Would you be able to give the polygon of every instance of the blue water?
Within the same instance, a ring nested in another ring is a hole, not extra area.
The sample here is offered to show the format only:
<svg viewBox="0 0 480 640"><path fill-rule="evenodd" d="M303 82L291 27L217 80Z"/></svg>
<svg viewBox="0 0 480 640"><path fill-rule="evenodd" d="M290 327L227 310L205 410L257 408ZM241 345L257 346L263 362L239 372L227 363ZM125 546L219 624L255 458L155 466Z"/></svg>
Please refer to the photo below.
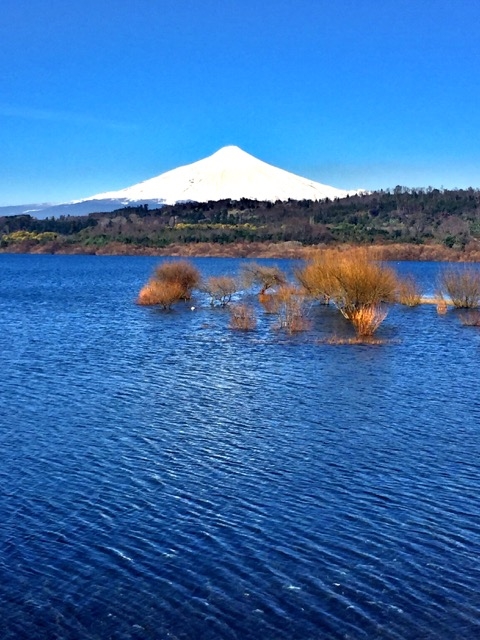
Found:
<svg viewBox="0 0 480 640"><path fill-rule="evenodd" d="M463 327L456 311L440 317L432 304L413 309L394 307L378 334L387 341L383 346L327 345L321 340L331 335L350 335L350 327L332 308L311 308L312 331L292 338L272 330L272 318L260 316L257 330L246 335L228 330L228 312L210 309L201 298L168 314L134 305L135 296L159 258L0 255L0 638L4 639L300 639L472 639L480 636L480 400L478 390L480 330ZM440 264L398 264L399 270L415 272L427 294L433 292ZM200 259L195 262L205 275L237 272L241 260Z"/></svg>

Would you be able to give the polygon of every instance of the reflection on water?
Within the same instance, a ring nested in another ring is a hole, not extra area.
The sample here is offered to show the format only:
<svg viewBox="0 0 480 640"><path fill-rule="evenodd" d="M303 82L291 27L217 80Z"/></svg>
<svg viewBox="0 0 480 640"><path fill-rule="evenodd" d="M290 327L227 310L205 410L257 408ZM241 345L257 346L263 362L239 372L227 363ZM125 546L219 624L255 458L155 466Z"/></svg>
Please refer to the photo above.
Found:
<svg viewBox="0 0 480 640"><path fill-rule="evenodd" d="M477 389L480 332L462 327L454 311L439 318L434 307L394 308L379 332L389 340L384 346L329 346L320 341L328 335L349 335L350 327L332 309L312 308L312 333L290 339L271 331L265 317L256 332L245 335L227 331L228 314L198 304L165 314L132 303L158 258L1 255L0 290L0 469L2 526L0 530L0 625L2 638L356 638L475 638L480 632L479 597L479 404ZM236 271L240 261L205 259L196 262L206 275ZM434 290L437 264L399 265L415 271L425 291Z"/></svg>

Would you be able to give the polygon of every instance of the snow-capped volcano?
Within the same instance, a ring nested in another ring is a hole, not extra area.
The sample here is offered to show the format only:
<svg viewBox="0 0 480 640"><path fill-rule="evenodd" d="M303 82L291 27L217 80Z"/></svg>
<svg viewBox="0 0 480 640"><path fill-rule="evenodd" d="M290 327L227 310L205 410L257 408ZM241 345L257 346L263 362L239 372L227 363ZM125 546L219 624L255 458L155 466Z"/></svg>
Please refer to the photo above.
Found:
<svg viewBox="0 0 480 640"><path fill-rule="evenodd" d="M359 192L361 190L347 191L325 185L296 175L266 163L254 157L235 146L226 146L207 158L166 172L158 176L124 189L101 193L88 198L55 205L29 205L10 207L0 207L0 215L15 215L26 213L39 218L64 215L84 215L95 212L110 212L128 205L134 206L147 204L154 207L185 201L207 202L226 199L237 200L244 198L260 201L315 200L342 198Z"/></svg>
<svg viewBox="0 0 480 640"><path fill-rule="evenodd" d="M322 184L296 175L268 164L245 152L236 146L226 146L207 158L166 172L158 176L124 189L101 193L78 202L109 200L121 201L125 204L148 201L163 204L172 204L182 201L192 201L203 202L227 199L237 200L244 198L262 201L292 200L315 200L341 198L357 191L346 191Z"/></svg>

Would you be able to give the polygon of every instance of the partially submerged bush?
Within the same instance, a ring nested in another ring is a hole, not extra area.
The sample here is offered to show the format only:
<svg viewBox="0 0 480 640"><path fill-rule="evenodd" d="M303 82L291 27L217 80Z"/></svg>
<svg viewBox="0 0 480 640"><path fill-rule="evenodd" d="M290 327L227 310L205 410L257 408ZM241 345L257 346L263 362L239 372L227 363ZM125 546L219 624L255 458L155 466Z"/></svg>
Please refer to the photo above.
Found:
<svg viewBox="0 0 480 640"><path fill-rule="evenodd" d="M320 344L335 345L382 345L386 343L386 341L382 339L375 338L367 336L358 336L347 338L334 335L328 338L319 341Z"/></svg>
<svg viewBox="0 0 480 640"><path fill-rule="evenodd" d="M335 286L334 271L334 262L337 254L333 251L324 251L319 253L308 263L303 268L295 270L295 277L309 297L319 300L322 304L329 304L331 293Z"/></svg>
<svg viewBox="0 0 480 640"><path fill-rule="evenodd" d="M398 284L397 276L392 269L370 259L364 249L353 249L348 251L340 252L333 250L327 250L317 255L303 270L298 270L296 277L310 296L332 302L347 319L351 321L358 335L372 335L387 315L386 311L380 304L395 301Z"/></svg>
<svg viewBox="0 0 480 640"><path fill-rule="evenodd" d="M218 276L214 277L210 277L201 284L200 289L210 296L210 303L213 307L217 302L222 308L229 304L233 296L238 290L238 284L235 278L228 276Z"/></svg>
<svg viewBox="0 0 480 640"><path fill-rule="evenodd" d="M156 268L152 277L152 281L168 283L176 283L182 287L182 292L181 299L187 300L191 298L193 289L200 283L200 274L196 267L187 260L177 260L163 263Z"/></svg>
<svg viewBox="0 0 480 640"><path fill-rule="evenodd" d="M260 286L260 294L265 294L266 291L275 287L278 287L286 284L287 280L285 274L278 267L263 265L254 262L244 265L243 270L243 279L246 287L250 287L254 285Z"/></svg>
<svg viewBox="0 0 480 640"><path fill-rule="evenodd" d="M469 326L480 327L480 312L478 311L471 311L467 313L466 313L461 317L461 321L464 326Z"/></svg>
<svg viewBox="0 0 480 640"><path fill-rule="evenodd" d="M137 303L141 305L158 305L165 309L170 309L173 304L181 300L186 300L190 298L193 288L198 284L200 277L198 270L192 264L187 261L171 261L163 263L156 268L151 278L138 294Z"/></svg>
<svg viewBox="0 0 480 640"><path fill-rule="evenodd" d="M170 261L163 263L156 268L151 278L138 294L137 303L141 305L157 305L165 309L170 309L173 304L181 300L186 300L190 299L193 288L197 286L200 279L199 271L192 264L187 261Z"/></svg>
<svg viewBox="0 0 480 640"><path fill-rule="evenodd" d="M393 270L369 259L365 251L355 249L342 252L331 250L325 251L318 255L296 275L302 287L287 284L285 276L277 267L268 267L254 263L247 265L246 270L251 280L261 286L259 300L266 312L277 314L278 320L273 326L289 333L304 331L310 327L306 309L306 296L332 302L353 325L357 338L370 338L388 314L383 303L394 301L400 286ZM223 307L229 304L239 287L236 279L229 276L216 276L208 278L199 286L199 274L196 268L186 261L173 261L164 263L157 267L151 279L140 291L137 302L142 305L157 305L167 309L180 299L188 299L194 286L209 294L212 307L217 304ZM232 309L230 323L232 329L251 330L256 326L255 314L251 306L237 304Z"/></svg>
<svg viewBox="0 0 480 640"><path fill-rule="evenodd" d="M392 269L370 259L366 251L362 249L353 249L346 251L326 250L317 255L304 269L297 272L296 276L309 295L318 298L322 297L332 301L340 310L375 305L385 302L393 302L398 285L397 276Z"/></svg>
<svg viewBox="0 0 480 640"><path fill-rule="evenodd" d="M421 303L421 292L417 282L416 281L413 276L409 275L399 281L397 294L400 304L412 307L417 306Z"/></svg>
<svg viewBox="0 0 480 640"><path fill-rule="evenodd" d="M450 297L453 304L456 308L465 308L470 309L478 307L480 303L480 272L472 268L449 268L444 270L440 276L440 288Z"/></svg>
<svg viewBox="0 0 480 640"><path fill-rule="evenodd" d="M348 318L352 323L355 329L357 336L362 338L372 336L387 316L387 311L379 306L375 305L358 308L350 311Z"/></svg>
<svg viewBox="0 0 480 640"><path fill-rule="evenodd" d="M440 315L444 315L446 314L448 310L448 306L446 301L441 291L437 291L435 296L436 302L436 309L438 314Z"/></svg>
<svg viewBox="0 0 480 640"><path fill-rule="evenodd" d="M351 311L367 307L374 307L387 302L394 302L398 284L395 272L390 268L369 259L365 251L353 251L342 255L333 272L334 282L331 298L343 314L347 317Z"/></svg>
<svg viewBox="0 0 480 640"><path fill-rule="evenodd" d="M296 287L289 285L284 285L278 289L278 291L270 295L275 302L278 319L277 328L285 330L290 334L307 330L310 324L306 316L305 301L305 296L302 290Z"/></svg>
<svg viewBox="0 0 480 640"><path fill-rule="evenodd" d="M230 328L235 330L248 331L255 330L257 322L254 309L250 306L245 304L236 304L231 307L230 312Z"/></svg>
<svg viewBox="0 0 480 640"><path fill-rule="evenodd" d="M275 293L260 293L258 297L260 303L267 314L274 314L278 312L279 308L279 300Z"/></svg>
<svg viewBox="0 0 480 640"><path fill-rule="evenodd" d="M151 280L140 290L137 303L141 305L157 305L165 309L170 309L172 305L182 299L184 293L184 289L181 284L174 282L162 282Z"/></svg>

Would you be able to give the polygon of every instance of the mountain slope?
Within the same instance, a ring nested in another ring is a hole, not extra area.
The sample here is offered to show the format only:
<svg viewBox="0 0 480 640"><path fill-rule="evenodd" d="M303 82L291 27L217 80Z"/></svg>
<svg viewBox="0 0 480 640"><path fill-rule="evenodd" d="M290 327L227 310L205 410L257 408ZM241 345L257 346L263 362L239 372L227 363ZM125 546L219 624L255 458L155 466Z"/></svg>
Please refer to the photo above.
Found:
<svg viewBox="0 0 480 640"><path fill-rule="evenodd" d="M341 198L360 192L342 190L301 177L266 163L245 152L236 146L227 146L208 157L201 160L166 172L158 176L123 189L101 193L91 197L60 204L33 204L11 207L0 207L0 217L27 213L39 219L64 215L80 216L95 212L110 212L128 205L133 206L147 204L154 208L162 205L188 201L199 202L248 199L261 201L316 200Z"/></svg>
<svg viewBox="0 0 480 640"><path fill-rule="evenodd" d="M154 201L165 204L171 204L187 200L201 202L246 198L255 200L268 201L295 199L319 200L345 197L349 192L319 183L296 175L268 164L254 157L235 146L226 146L205 159L169 171L153 178L121 190L101 193L79 202L94 200L120 200L126 203Z"/></svg>

